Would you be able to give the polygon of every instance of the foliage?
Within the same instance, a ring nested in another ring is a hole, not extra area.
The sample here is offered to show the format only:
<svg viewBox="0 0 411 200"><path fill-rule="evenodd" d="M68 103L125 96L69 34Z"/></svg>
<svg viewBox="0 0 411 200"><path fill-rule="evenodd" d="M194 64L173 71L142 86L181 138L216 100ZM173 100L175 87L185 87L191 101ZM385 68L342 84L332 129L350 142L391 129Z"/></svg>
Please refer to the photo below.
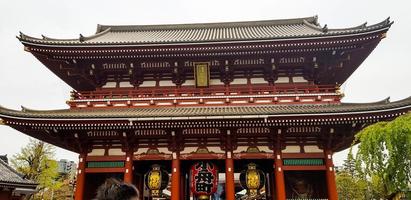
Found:
<svg viewBox="0 0 411 200"><path fill-rule="evenodd" d="M54 183L59 185L45 189L41 195L42 198L40 199L57 199L55 200L71 198L74 194L73 193L73 187L70 183L70 177L66 175L61 175Z"/></svg>
<svg viewBox="0 0 411 200"><path fill-rule="evenodd" d="M367 194L367 183L365 180L357 178L352 176L347 172L343 171L343 172L337 174L336 179L337 186L337 190L339 195L339 199L344 200L363 200L370 199L364 194Z"/></svg>
<svg viewBox="0 0 411 200"><path fill-rule="evenodd" d="M359 171L359 174L362 178L370 180L370 185L374 194L379 194L380 197L387 197L395 192L408 190L408 188L411 183L411 113L397 118L390 122L381 122L368 126L356 135L355 142L359 142L358 149L356 156L356 167Z"/></svg>
<svg viewBox="0 0 411 200"><path fill-rule="evenodd" d="M61 187L57 190L55 191L53 195L55 199L66 199L68 197L72 197L74 195L73 192L73 187L70 183L69 177L67 176L63 176L65 177L62 177Z"/></svg>
<svg viewBox="0 0 411 200"><path fill-rule="evenodd" d="M358 174L356 168L356 164L352 151L352 149L350 148L348 153L347 158L344 162L343 164L343 168L344 172L349 174L352 177L356 176Z"/></svg>
<svg viewBox="0 0 411 200"><path fill-rule="evenodd" d="M49 190L55 190L60 188L62 184L59 180L58 163L53 159L55 150L53 146L44 142L37 140L31 139L28 145L22 148L20 153L18 153L12 157L11 162L12 166L19 172L23 174L28 179L36 181L39 184L38 189L40 195L41 193L41 198L43 198L44 193Z"/></svg>

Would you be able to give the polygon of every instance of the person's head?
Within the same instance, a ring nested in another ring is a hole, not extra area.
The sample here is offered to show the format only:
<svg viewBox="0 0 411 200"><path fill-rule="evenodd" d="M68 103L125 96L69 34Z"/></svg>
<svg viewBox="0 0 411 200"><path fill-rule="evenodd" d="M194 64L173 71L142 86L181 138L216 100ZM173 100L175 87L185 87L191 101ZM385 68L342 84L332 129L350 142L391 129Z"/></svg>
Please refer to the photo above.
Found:
<svg viewBox="0 0 411 200"><path fill-rule="evenodd" d="M138 191L135 187L135 186L129 184L123 183L118 180L113 178L109 178L98 188L97 193L96 200L138 200L139 196Z"/></svg>

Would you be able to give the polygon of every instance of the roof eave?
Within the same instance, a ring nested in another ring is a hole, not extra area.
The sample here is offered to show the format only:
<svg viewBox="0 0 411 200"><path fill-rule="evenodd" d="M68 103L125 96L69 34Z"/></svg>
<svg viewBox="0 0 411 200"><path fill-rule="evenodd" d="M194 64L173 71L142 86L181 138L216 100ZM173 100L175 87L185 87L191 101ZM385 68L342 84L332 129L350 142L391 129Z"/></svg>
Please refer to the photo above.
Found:
<svg viewBox="0 0 411 200"><path fill-rule="evenodd" d="M156 27L160 30L162 26L200 26L205 24L201 24L153 25L125 26L113 26L97 25L97 30L96 34L89 36L80 35L79 39L58 39L46 37L40 38L32 37L21 33L17 38L24 44L28 44L36 46L63 47L96 47L109 46L113 47L118 45L123 46L156 46L201 44L224 43L253 42L264 41L296 40L313 39L318 39L334 37L342 37L388 30L393 23L389 17L381 22L368 26L364 24L354 27L342 29L329 29L325 26L321 28L318 24L317 19L317 15L313 17L292 19L287 20L290 23L302 23L315 30L323 32L323 35L300 35L272 38L266 38L243 40L225 40L217 41L213 40L209 41L198 41L176 42L150 43L124 42L86 42L89 40L99 37L117 29L120 27L140 27L139 29L150 30ZM237 23L242 24L265 23L279 23L283 20L269 20L265 21L235 22L227 23L209 23L208 25L232 24L233 26Z"/></svg>
<svg viewBox="0 0 411 200"><path fill-rule="evenodd" d="M106 43L90 43L84 42L56 43L48 43L47 41L39 42L28 40L20 40L24 45L28 45L40 47L46 47L69 48L94 48L133 47L151 47L172 46L203 45L226 44L256 43L267 42L273 42L294 41L315 40L328 39L349 37L369 34L381 32L388 31L389 27L387 26L382 28L370 31L357 33L347 34L331 34L319 36L309 36L311 35L288 37L271 38L263 39L237 40L216 41L180 42L156 43L128 43L124 42Z"/></svg>
<svg viewBox="0 0 411 200"><path fill-rule="evenodd" d="M274 114L276 113L268 114L254 114L256 113L233 115L226 115L204 116L199 115L197 116L182 116L174 117L176 116L154 117L141 117L137 118L129 117L115 117L111 116L105 117L84 117L78 118L74 117L60 118L56 117L52 118L38 117L24 117L24 112L33 112L28 110L18 111L0 107L0 118L6 118L20 120L45 121L44 120L51 121L49 120L58 121L81 121L86 119L92 121L152 121L175 120L210 119L247 119L251 118L260 119L274 118L293 117L304 117L327 116L352 115L371 114L389 112L401 112L404 110L411 110L411 97L407 98L399 101L388 103L385 101L381 101L381 105L386 107L380 109L368 110L346 111L340 111L313 113L286 113ZM393 105L398 104L400 105L393 107L385 106L389 104ZM33 111L34 113L41 114L43 111ZM374 105L378 103L370 103L370 105ZM16 114L9 114L14 113Z"/></svg>

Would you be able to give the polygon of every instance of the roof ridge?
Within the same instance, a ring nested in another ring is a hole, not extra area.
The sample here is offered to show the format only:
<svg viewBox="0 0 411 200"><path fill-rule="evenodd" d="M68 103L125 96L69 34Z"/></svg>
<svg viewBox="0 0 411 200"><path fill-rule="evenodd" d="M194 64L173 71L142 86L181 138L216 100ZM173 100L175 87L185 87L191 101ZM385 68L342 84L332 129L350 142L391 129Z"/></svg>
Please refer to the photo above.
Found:
<svg viewBox="0 0 411 200"><path fill-rule="evenodd" d="M316 14L315 16L299 18L285 19L263 20L240 21L226 22L221 22L199 23L165 24L143 25L104 25L98 24L96 33L99 33L109 28L114 32L117 31L141 31L164 30L174 30L191 28L191 29L214 28L234 27L243 26L254 26L277 25L301 24L305 21L310 23L317 24L318 18Z"/></svg>
<svg viewBox="0 0 411 200"><path fill-rule="evenodd" d="M41 38L32 37L22 33L17 37L23 44L58 45L137 45L145 45L162 44L167 45L172 44L222 42L253 41L272 40L293 38L314 38L340 36L344 36L352 34L365 34L369 32L386 31L392 23L389 18L379 23L367 27L365 23L351 28L328 29L327 25L321 27L316 16L301 18L251 21L224 22L210 23L165 24L151 25L104 25L98 24L95 35L85 36L81 35L76 39L57 39L44 36ZM220 34L223 32L230 32L234 37ZM196 36L187 37L188 33L194 32ZM199 37L203 34L208 34L208 37Z"/></svg>

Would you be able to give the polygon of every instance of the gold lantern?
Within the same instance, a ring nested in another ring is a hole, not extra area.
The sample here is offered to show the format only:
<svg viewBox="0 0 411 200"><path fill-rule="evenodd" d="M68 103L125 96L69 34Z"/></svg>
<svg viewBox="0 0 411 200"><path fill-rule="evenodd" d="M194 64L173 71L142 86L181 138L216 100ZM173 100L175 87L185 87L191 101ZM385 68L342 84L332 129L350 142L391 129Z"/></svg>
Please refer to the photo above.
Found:
<svg viewBox="0 0 411 200"><path fill-rule="evenodd" d="M265 180L264 173L260 170L257 169L257 165L253 163L251 163L247 165L247 170L243 170L240 175L240 182L243 188L247 190L247 193L250 197L258 195L260 189L264 186L265 182Z"/></svg>
<svg viewBox="0 0 411 200"><path fill-rule="evenodd" d="M154 197L159 197L161 193L162 190L167 186L169 178L168 175L168 173L162 169L161 168L160 166L155 164L156 165L153 165L151 170L147 173L145 178L146 186L149 188L151 196Z"/></svg>

